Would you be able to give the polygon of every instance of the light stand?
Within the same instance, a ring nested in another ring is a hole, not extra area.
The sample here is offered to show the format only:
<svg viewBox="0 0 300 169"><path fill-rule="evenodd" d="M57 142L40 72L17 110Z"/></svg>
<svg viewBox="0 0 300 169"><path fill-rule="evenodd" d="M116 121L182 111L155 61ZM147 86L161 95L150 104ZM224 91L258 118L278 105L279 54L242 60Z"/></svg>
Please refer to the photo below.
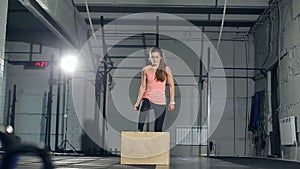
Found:
<svg viewBox="0 0 300 169"><path fill-rule="evenodd" d="M69 90L70 86L69 85L69 80L71 80L67 78L67 74L65 77L65 84L67 84L66 101L66 110L64 112L64 125L65 123L64 130L64 139L60 145L57 147L62 151L66 151L66 148L67 144L71 147L73 152L76 153L76 148L72 145L68 139L68 135L67 137L68 131L68 120L69 106L68 101L69 103L69 93L70 95Z"/></svg>

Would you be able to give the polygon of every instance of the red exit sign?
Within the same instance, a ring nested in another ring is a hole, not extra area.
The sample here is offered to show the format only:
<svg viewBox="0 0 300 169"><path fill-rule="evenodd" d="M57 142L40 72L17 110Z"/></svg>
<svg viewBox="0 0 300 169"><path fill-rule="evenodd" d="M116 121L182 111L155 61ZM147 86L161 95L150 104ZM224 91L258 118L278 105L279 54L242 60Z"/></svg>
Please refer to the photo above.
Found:
<svg viewBox="0 0 300 169"><path fill-rule="evenodd" d="M49 63L47 62L49 61L35 61L34 65L35 63L35 67L47 67Z"/></svg>
<svg viewBox="0 0 300 169"><path fill-rule="evenodd" d="M47 67L48 67L49 63L48 61L26 61L25 66L24 64L24 69L43 69Z"/></svg>

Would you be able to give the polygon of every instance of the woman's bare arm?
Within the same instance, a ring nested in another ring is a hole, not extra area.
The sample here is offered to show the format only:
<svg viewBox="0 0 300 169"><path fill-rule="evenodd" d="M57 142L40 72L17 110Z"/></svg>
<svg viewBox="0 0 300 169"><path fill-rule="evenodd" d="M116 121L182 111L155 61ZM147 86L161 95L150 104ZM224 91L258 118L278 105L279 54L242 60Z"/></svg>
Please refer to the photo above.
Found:
<svg viewBox="0 0 300 169"><path fill-rule="evenodd" d="M146 71L147 70L143 69L141 77L141 84L139 90L139 92L136 103L135 102L134 109L137 110L138 110L140 104L146 88Z"/></svg>
<svg viewBox="0 0 300 169"><path fill-rule="evenodd" d="M170 91L170 103L168 107L169 111L173 111L175 108L175 87L172 71L171 69L168 65L166 68L167 78L167 80L169 85Z"/></svg>

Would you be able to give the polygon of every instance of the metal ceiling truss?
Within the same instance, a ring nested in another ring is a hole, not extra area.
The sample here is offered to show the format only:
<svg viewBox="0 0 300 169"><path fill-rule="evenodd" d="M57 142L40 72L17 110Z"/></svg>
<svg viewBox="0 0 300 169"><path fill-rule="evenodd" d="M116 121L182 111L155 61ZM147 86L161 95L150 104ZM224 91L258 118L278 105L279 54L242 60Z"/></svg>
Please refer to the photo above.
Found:
<svg viewBox="0 0 300 169"><path fill-rule="evenodd" d="M163 6L127 6L99 5L89 5L89 11L91 12L102 13L131 13L152 12L168 13L173 14L222 14L224 9L222 8L224 7L204 6L193 7L179 6L167 6L169 7ZM262 6L264 7L227 7L226 12L226 14L253 15L259 15L264 11L266 7ZM76 6L78 11L81 12L87 12L86 9L85 5L81 4L77 4Z"/></svg>
<svg viewBox="0 0 300 169"><path fill-rule="evenodd" d="M155 25L156 20L151 20L133 19L127 19L129 20L124 20L115 22L115 24L122 25ZM252 27L254 24L254 22L252 21L232 20L226 20L226 22L224 24L225 27ZM198 26L215 26L219 27L220 26L222 21L220 20L189 20L193 25ZM159 23L162 25L175 26L179 26L183 23L178 23L178 21L166 20L163 21L165 22ZM101 23L101 19L94 18L90 21L92 21L93 25L100 25ZM107 24L115 20L112 18L105 18L104 20L104 24ZM85 18L86 24L89 24L89 20ZM185 26L187 25L183 25L181 26Z"/></svg>
<svg viewBox="0 0 300 169"><path fill-rule="evenodd" d="M132 5L109 5L89 4L89 12L96 14L103 15L111 13L117 13L121 14L128 13L156 12L162 13L177 14L207 14L211 15L216 14L222 14L225 7L215 6L160 6L144 5L140 6ZM226 8L226 14L245 16L248 15L257 15L257 16L261 15L266 8L266 6L254 6L256 7L245 6L235 7L231 6ZM256 20L230 20L226 19L223 27L252 27ZM209 16L207 20L189 19L190 22L196 26L206 26L219 27L222 21L220 20L211 19ZM87 11L85 4L75 4L78 11L82 13L86 13ZM135 20L129 20L128 22L124 22L119 24L128 25L133 25L139 23ZM96 18L92 18L92 23L96 25L100 25L100 19ZM114 20L116 18L104 18L104 25ZM167 21L166 25L178 25L178 23L170 21ZM144 21L143 24L153 24L152 22ZM89 24L88 18L85 23Z"/></svg>

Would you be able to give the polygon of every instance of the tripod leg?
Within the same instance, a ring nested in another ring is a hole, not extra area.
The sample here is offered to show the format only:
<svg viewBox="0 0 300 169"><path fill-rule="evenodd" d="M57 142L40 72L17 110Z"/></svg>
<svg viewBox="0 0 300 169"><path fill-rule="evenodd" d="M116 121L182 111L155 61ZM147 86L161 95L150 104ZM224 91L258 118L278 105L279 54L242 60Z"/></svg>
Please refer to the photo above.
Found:
<svg viewBox="0 0 300 169"><path fill-rule="evenodd" d="M58 147L59 150L61 151L65 151L66 149L66 140L63 140L62 142Z"/></svg>
<svg viewBox="0 0 300 169"><path fill-rule="evenodd" d="M67 142L72 149L75 154L76 152L76 148L67 140L66 139L66 144Z"/></svg>

